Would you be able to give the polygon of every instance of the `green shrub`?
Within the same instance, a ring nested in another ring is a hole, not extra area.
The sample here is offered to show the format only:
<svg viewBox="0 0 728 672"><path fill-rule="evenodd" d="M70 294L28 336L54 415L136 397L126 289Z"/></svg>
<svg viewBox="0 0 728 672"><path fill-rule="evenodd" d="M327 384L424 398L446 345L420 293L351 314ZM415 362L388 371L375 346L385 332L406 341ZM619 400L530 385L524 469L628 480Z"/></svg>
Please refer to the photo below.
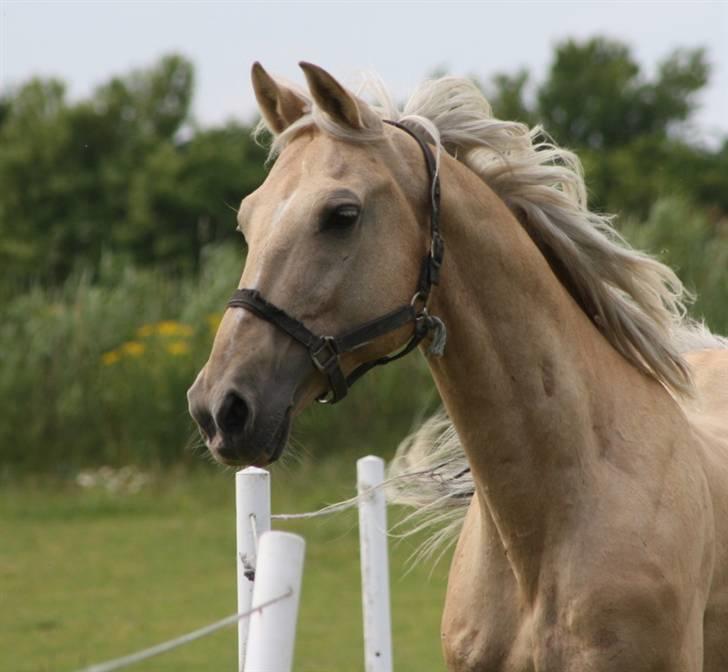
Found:
<svg viewBox="0 0 728 672"><path fill-rule="evenodd" d="M623 232L635 246L653 253L675 270L688 289L696 295L696 301L690 312L694 317L705 320L711 329L722 334L728 334L728 220L719 218L712 222L705 211L701 210L688 200L676 197L659 199L653 206L646 222L629 221L623 228Z"/></svg>

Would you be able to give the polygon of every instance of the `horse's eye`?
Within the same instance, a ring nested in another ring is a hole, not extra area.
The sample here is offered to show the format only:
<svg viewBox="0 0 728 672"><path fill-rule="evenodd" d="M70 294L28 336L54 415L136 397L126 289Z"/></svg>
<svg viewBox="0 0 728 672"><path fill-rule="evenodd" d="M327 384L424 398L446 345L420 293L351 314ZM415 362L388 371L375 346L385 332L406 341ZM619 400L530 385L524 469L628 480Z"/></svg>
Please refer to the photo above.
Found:
<svg viewBox="0 0 728 672"><path fill-rule="evenodd" d="M350 227L358 221L360 213L360 207L355 204L342 204L334 208L324 215L321 225L321 229L341 229Z"/></svg>

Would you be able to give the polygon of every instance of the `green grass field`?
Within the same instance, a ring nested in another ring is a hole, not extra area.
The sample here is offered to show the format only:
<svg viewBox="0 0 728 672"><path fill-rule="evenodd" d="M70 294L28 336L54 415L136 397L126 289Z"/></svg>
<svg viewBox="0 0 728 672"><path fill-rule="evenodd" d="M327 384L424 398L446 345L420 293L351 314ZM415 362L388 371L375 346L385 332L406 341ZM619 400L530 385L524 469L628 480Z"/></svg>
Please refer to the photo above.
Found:
<svg viewBox="0 0 728 672"><path fill-rule="evenodd" d="M201 469L158 474L136 494L113 494L99 487L83 488L74 483L26 479L20 482L2 484L0 501L0 670L11 672L70 672L89 664L124 655L207 624L235 612L234 478L232 472ZM348 512L331 517L274 526L301 533L307 540L303 587L294 669L303 672L363 670L361 607L356 512ZM399 671L443 670L439 641L439 621L445 589L447 558L434 568L421 566L406 574L406 562L414 543L393 541L390 548L395 667ZM272 475L274 513L310 510L353 494L355 456L316 464L312 462L275 468ZM236 632L234 627L131 668L139 671L236 670Z"/></svg>

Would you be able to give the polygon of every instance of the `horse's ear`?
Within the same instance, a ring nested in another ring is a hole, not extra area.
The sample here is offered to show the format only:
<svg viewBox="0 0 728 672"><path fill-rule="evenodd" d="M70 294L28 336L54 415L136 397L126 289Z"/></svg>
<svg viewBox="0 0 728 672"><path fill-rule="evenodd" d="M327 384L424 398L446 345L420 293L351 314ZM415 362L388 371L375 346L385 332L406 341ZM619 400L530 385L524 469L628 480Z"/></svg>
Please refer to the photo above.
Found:
<svg viewBox="0 0 728 672"><path fill-rule="evenodd" d="M289 126L303 116L310 103L292 89L277 83L264 69L259 62L255 62L252 67L251 76L253 87L260 111L267 125L274 134L278 134L282 132Z"/></svg>
<svg viewBox="0 0 728 672"><path fill-rule="evenodd" d="M303 69L312 96L317 106L338 123L356 130L365 128L375 129L381 126L381 121L379 117L366 103L349 92L328 73L318 66L305 62L300 62L299 66Z"/></svg>

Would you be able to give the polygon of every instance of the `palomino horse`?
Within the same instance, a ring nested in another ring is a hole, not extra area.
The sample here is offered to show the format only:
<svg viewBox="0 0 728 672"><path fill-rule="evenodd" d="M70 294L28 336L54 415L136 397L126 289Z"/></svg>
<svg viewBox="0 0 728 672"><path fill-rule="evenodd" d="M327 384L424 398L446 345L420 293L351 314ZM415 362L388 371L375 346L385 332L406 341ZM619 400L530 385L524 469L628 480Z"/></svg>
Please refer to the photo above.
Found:
<svg viewBox="0 0 728 672"><path fill-rule="evenodd" d="M386 99L377 107L364 103L317 66L302 64L311 95L275 81L256 63L252 83L278 158L264 184L243 201L237 218L250 250L240 284L217 332L210 358L189 392L190 408L214 457L227 464L267 464L281 455L293 416L322 395L342 396L355 376L390 353L420 342L468 463L474 488L452 563L442 630L443 650L450 671L728 671L728 353L725 342L683 319L682 284L668 268L624 243L605 218L588 211L577 158L519 124L495 120L480 92L469 82L451 77L423 84L400 114Z"/></svg>

